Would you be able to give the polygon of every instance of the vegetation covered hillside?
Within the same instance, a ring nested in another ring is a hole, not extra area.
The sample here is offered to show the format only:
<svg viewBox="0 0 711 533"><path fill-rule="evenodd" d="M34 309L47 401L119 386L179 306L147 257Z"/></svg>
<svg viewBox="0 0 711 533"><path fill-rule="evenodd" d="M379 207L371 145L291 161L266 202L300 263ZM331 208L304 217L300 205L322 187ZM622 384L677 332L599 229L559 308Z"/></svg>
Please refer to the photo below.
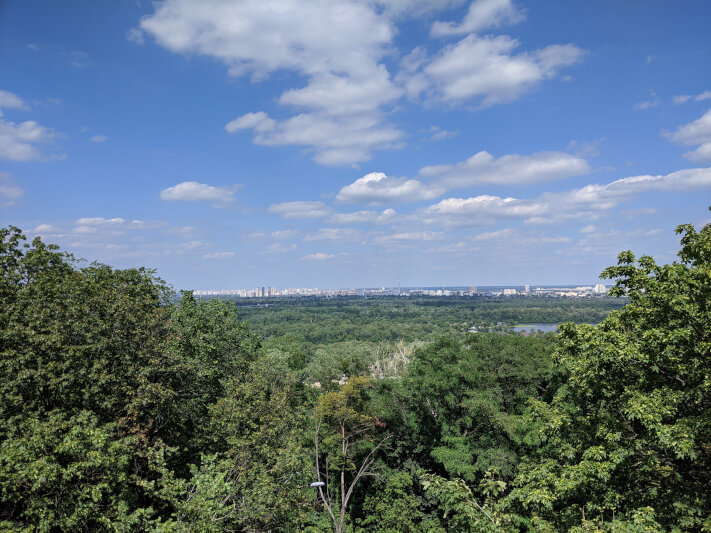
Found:
<svg viewBox="0 0 711 533"><path fill-rule="evenodd" d="M18 228L0 229L0 531L151 531L418 532L711 531L711 225L698 230L682 225L679 261L666 266L625 251L602 275L616 281L615 294L630 298L622 309L599 308L599 326L567 323L558 334L466 333L469 323L487 310L461 306L456 312L419 301L387 306L380 301L299 309L287 306L246 312L260 336L243 320L232 301L198 301L189 293L174 294L153 272L141 269L117 270L98 264L85 265L38 238L28 244ZM545 310L555 317L578 312L565 307ZM525 320L526 309L512 310L511 320Z"/></svg>

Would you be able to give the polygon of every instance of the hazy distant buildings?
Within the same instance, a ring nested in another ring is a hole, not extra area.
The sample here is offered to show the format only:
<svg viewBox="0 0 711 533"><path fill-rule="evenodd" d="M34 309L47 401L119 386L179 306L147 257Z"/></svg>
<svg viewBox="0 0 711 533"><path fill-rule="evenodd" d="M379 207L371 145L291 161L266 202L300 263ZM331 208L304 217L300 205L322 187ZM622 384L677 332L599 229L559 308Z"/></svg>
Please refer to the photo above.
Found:
<svg viewBox="0 0 711 533"><path fill-rule="evenodd" d="M607 293L607 287L603 284L596 284L593 289L594 294L598 294L602 295Z"/></svg>
<svg viewBox="0 0 711 533"><path fill-rule="evenodd" d="M475 297L480 298L515 297L556 297L579 298L602 297L607 295L609 289L603 284L572 287L537 287L533 289L528 285L524 286L523 290L511 287L492 288L482 290L476 286L470 286L466 288L434 288L423 289L403 288L399 285L393 288L380 287L376 288L325 289L313 288L296 288L278 289L274 286L259 286L253 289L194 290L194 295L199 296L224 296L244 298L303 297L351 297L355 296L364 297L398 296L405 297L423 296L438 297Z"/></svg>

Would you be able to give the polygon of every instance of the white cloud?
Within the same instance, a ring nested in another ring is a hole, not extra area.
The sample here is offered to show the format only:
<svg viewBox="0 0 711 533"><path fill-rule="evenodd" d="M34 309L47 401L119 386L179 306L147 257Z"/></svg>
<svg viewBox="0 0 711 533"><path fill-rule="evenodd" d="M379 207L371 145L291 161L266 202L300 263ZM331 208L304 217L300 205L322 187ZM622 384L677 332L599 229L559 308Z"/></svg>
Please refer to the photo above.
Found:
<svg viewBox="0 0 711 533"><path fill-rule="evenodd" d="M283 93L279 99L281 104L320 110L327 112L331 115L352 115L371 112L400 98L402 94L402 89L396 87L391 83L388 71L383 65L378 65L371 71L367 72L367 76L360 79L343 75L338 75L331 72L321 73L315 76L307 87L299 89L290 89Z"/></svg>
<svg viewBox="0 0 711 533"><path fill-rule="evenodd" d="M448 198L419 211L426 223L448 226L479 226L490 225L496 220L502 218L525 218L543 215L548 212L547 206L527 201L509 197L505 198L487 195L481 195L473 198Z"/></svg>
<svg viewBox="0 0 711 533"><path fill-rule="evenodd" d="M431 199L441 195L446 189L438 185L425 185L418 180L403 178L391 178L380 172L373 172L362 177L351 184L342 188L335 198L340 202L349 203L360 203L379 204L387 202L410 202Z"/></svg>
<svg viewBox="0 0 711 533"><path fill-rule="evenodd" d="M414 99L423 94L427 101L457 103L476 98L480 100L480 106L485 107L500 103L514 100L543 80L555 77L560 68L575 64L583 57L583 50L573 45L551 45L533 52L513 53L520 44L517 40L505 35L480 37L472 34L455 44L445 47L435 58L428 62L419 61L424 64L420 71L407 77L405 83L409 96Z"/></svg>
<svg viewBox="0 0 711 533"><path fill-rule="evenodd" d="M265 113L260 111L255 113L248 113L237 118L226 124L225 128L228 133L234 133L234 132L246 129L253 129L258 132L273 131L276 122Z"/></svg>
<svg viewBox="0 0 711 533"><path fill-rule="evenodd" d="M248 76L257 83L276 71L290 71L306 80L303 86L286 88L277 99L278 104L298 110L292 116L271 117L265 110L253 110L227 123L225 128L230 133L247 130L253 132L255 144L270 146L305 146L317 163L325 165L353 165L370 160L374 151L401 148L406 134L388 121L388 116L406 91L413 97L423 93L428 101L455 102L481 97L483 106L511 100L540 81L555 76L559 68L575 63L583 52L571 45L554 45L532 52L513 54L518 42L508 37L478 38L472 35L428 61L423 51L408 55L399 78L393 81L384 61L395 53L393 43L397 24L407 16L416 16L462 4L464 0L336 0L307 2L248 0L229 2L221 0L165 0L155 3L155 11L141 20L139 29L128 36L135 42L150 36L160 45L176 53L205 55L223 62L232 76ZM459 34L519 21L522 13L507 0L476 0L461 24L436 22L432 30L438 34ZM455 132L433 133L433 140L451 137Z"/></svg>
<svg viewBox="0 0 711 533"><path fill-rule="evenodd" d="M320 252L318 253L310 254L303 257L301 258L304 260L317 261L321 261L331 259L335 257L335 255Z"/></svg>
<svg viewBox="0 0 711 533"><path fill-rule="evenodd" d="M35 227L32 231L35 233L43 233L41 234L54 233L60 231L59 229L54 226L47 224L39 224L39 225Z"/></svg>
<svg viewBox="0 0 711 533"><path fill-rule="evenodd" d="M696 96L695 99L697 101L701 101L711 99L711 91L706 91Z"/></svg>
<svg viewBox="0 0 711 533"><path fill-rule="evenodd" d="M711 109L698 119L680 127L674 132L662 132L663 135L675 143L688 146L699 145L696 149L684 154L684 156L694 162L701 163L706 163L711 162Z"/></svg>
<svg viewBox="0 0 711 533"><path fill-rule="evenodd" d="M596 226L592 225L587 225L582 228L579 231L584 234L589 233L591 233L597 231L597 230Z"/></svg>
<svg viewBox="0 0 711 533"><path fill-rule="evenodd" d="M76 224L81 225L91 226L106 225L122 225L126 223L125 219L116 217L116 218L107 219L102 217L84 217L86 218L81 218L76 221ZM140 222L139 220L134 222Z"/></svg>
<svg viewBox="0 0 711 533"><path fill-rule="evenodd" d="M124 234L126 230L152 230L166 226L165 222L158 221L128 220L118 217L111 218L95 217L84 217L76 220L74 229L71 232L78 234L96 234L107 235L111 234L116 235Z"/></svg>
<svg viewBox="0 0 711 533"><path fill-rule="evenodd" d="M501 185L538 183L548 181L557 180L590 172L590 168L586 160L563 152L540 152L525 156L514 154L506 155L496 159L489 152L481 151L464 161L453 165L441 165L424 167L420 171L420 176L437 178L439 182L449 187L464 187L488 183L493 183Z"/></svg>
<svg viewBox="0 0 711 533"><path fill-rule="evenodd" d="M34 121L27 121L17 124L13 122L5 120L0 111L0 159L6 159L14 161L42 160L44 157L36 145L49 141L55 137L55 132L50 128L43 127Z"/></svg>
<svg viewBox="0 0 711 533"><path fill-rule="evenodd" d="M623 178L604 186L605 191L614 194L624 194L637 193L649 190L676 191L690 191L702 189L711 188L711 168L695 168L681 170L665 175L646 175Z"/></svg>
<svg viewBox="0 0 711 533"><path fill-rule="evenodd" d="M29 108L25 103L20 97L15 94L8 91L0 90L0 109L20 109L25 110Z"/></svg>
<svg viewBox="0 0 711 533"><path fill-rule="evenodd" d="M348 213L339 213L331 215L327 220L329 223L336 224L342 224L347 225L352 224L367 223L382 224L392 222L397 213L394 209L389 208L380 212L369 210L364 210Z"/></svg>
<svg viewBox="0 0 711 533"><path fill-rule="evenodd" d="M305 236L304 241L332 240L335 241L345 241L357 239L361 238L361 233L356 230L348 228L330 228L326 227L320 229L314 233Z"/></svg>
<svg viewBox="0 0 711 533"><path fill-rule="evenodd" d="M231 132L247 129L253 129L255 133L254 144L269 146L280 146L291 145L308 147L314 151L314 160L320 164L334 166L352 164L368 161L372 156L371 151L378 149L394 149L402 146L400 141L404 134L392 126L383 123L378 113L368 113L356 115L333 115L323 112L304 113L277 122L262 111L241 116L226 125L226 129Z"/></svg>
<svg viewBox="0 0 711 533"><path fill-rule="evenodd" d="M461 35L471 33L475 33L485 29L498 27L504 24L514 24L521 21L524 17L522 12L516 8L510 0L474 0L471 4L468 12L460 24L438 21L433 24L431 30L431 34L436 37L452 35Z"/></svg>
<svg viewBox="0 0 711 533"><path fill-rule="evenodd" d="M235 256L235 252L214 252L212 253L205 254L201 257L204 259L216 260L225 259L231 258Z"/></svg>
<svg viewBox="0 0 711 533"><path fill-rule="evenodd" d="M4 172L0 172L0 207L8 207L13 205L17 199L24 195L24 191L20 188L16 186L10 175Z"/></svg>
<svg viewBox="0 0 711 533"><path fill-rule="evenodd" d="M156 5L156 12L139 23L143 32L153 36L160 45L179 53L196 53L214 57L224 62L232 76L251 75L253 81L262 80L271 73L283 69L296 72L308 79L306 87L287 89L278 100L280 104L304 109L303 113L277 122L262 111L240 116L225 127L230 132L253 128L256 143L273 146L298 145L313 148L316 162L329 165L351 164L369 160L372 149L394 148L403 134L384 121L383 107L399 100L402 90L391 82L389 74L379 60L387 53L396 30L390 18L407 6L394 7L397 2L386 3L393 8L383 10L373 3L338 0L298 3L281 0L228 2L205 0L197 4L189 0L167 0Z"/></svg>
<svg viewBox="0 0 711 533"><path fill-rule="evenodd" d="M246 0L239 2L227 2L216 0L204 0L198 4L190 0L167 0L157 4L155 13L142 19L140 26L143 31L153 36L159 44L174 52L203 54L220 59L228 66L232 75L250 74L258 78L280 69L298 70L305 73L336 72L356 72L371 65L373 60L392 39L394 31L388 19L378 13L372 4L340 0L300 3L276 0L269 2L258 0Z"/></svg>
<svg viewBox="0 0 711 533"><path fill-rule="evenodd" d="M569 191L553 193L548 192L532 199L521 199L484 195L468 198L448 198L419 211L420 218L429 224L453 227L473 227L490 225L501 219L520 219L529 224L556 223L573 219L594 220L604 216L604 212L609 210L641 193L649 191L660 191L681 192L711 188L711 168L684 169L665 175L646 175L623 178L605 185L593 184Z"/></svg>
<svg viewBox="0 0 711 533"><path fill-rule="evenodd" d="M90 138L90 141L96 143L102 143L104 142L109 138L103 135L95 135Z"/></svg>
<svg viewBox="0 0 711 533"><path fill-rule="evenodd" d="M212 201L214 206L220 206L229 203L234 202L234 195L241 186L239 185L217 187L193 181L187 181L165 189L160 192L160 199L167 201Z"/></svg>
<svg viewBox="0 0 711 533"><path fill-rule="evenodd" d="M280 215L285 218L290 219L308 219L325 217L331 213L331 208L327 206L322 202L318 201L293 201L270 205L268 212Z"/></svg>

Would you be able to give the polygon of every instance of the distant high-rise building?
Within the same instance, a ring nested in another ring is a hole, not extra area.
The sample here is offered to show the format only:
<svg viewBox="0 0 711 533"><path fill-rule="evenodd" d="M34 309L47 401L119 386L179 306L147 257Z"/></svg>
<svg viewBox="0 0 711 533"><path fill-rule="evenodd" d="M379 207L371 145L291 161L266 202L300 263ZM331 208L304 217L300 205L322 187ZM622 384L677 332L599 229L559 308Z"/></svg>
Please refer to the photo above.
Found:
<svg viewBox="0 0 711 533"><path fill-rule="evenodd" d="M524 291L525 293L529 293L530 291L530 285L526 284L528 285L525 285Z"/></svg>
<svg viewBox="0 0 711 533"><path fill-rule="evenodd" d="M475 286L470 286L469 288L469 292L472 293L477 293L477 287Z"/></svg>
<svg viewBox="0 0 711 533"><path fill-rule="evenodd" d="M596 284L593 290L594 293L599 294L606 294L607 292L607 287L603 284Z"/></svg>

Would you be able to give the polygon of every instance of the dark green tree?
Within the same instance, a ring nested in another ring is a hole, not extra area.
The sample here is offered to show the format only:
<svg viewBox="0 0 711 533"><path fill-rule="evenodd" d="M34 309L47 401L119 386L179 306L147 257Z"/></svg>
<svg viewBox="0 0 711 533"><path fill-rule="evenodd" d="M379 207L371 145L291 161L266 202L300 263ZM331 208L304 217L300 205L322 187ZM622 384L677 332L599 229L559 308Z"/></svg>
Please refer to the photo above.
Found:
<svg viewBox="0 0 711 533"><path fill-rule="evenodd" d="M402 414L406 419L410 436L401 433L404 443L417 458L422 468L462 479L475 485L484 473L495 468L506 479L511 479L527 434L528 423L524 416L529 397L541 397L546 394L550 377L552 337L542 336L525 337L501 334L473 334L464 343L445 338L415 351L401 386L404 402Z"/></svg>
<svg viewBox="0 0 711 533"><path fill-rule="evenodd" d="M174 365L164 349L166 336L164 305L169 290L150 270L119 270L95 264L83 268L69 255L37 239L28 245L18 228L0 229L0 376L0 521L5 527L38 531L96 529L107 529L120 524L147 527L147 520L157 518L150 486L155 475L148 466L153 455L164 446L159 434L174 394L164 378Z"/></svg>

